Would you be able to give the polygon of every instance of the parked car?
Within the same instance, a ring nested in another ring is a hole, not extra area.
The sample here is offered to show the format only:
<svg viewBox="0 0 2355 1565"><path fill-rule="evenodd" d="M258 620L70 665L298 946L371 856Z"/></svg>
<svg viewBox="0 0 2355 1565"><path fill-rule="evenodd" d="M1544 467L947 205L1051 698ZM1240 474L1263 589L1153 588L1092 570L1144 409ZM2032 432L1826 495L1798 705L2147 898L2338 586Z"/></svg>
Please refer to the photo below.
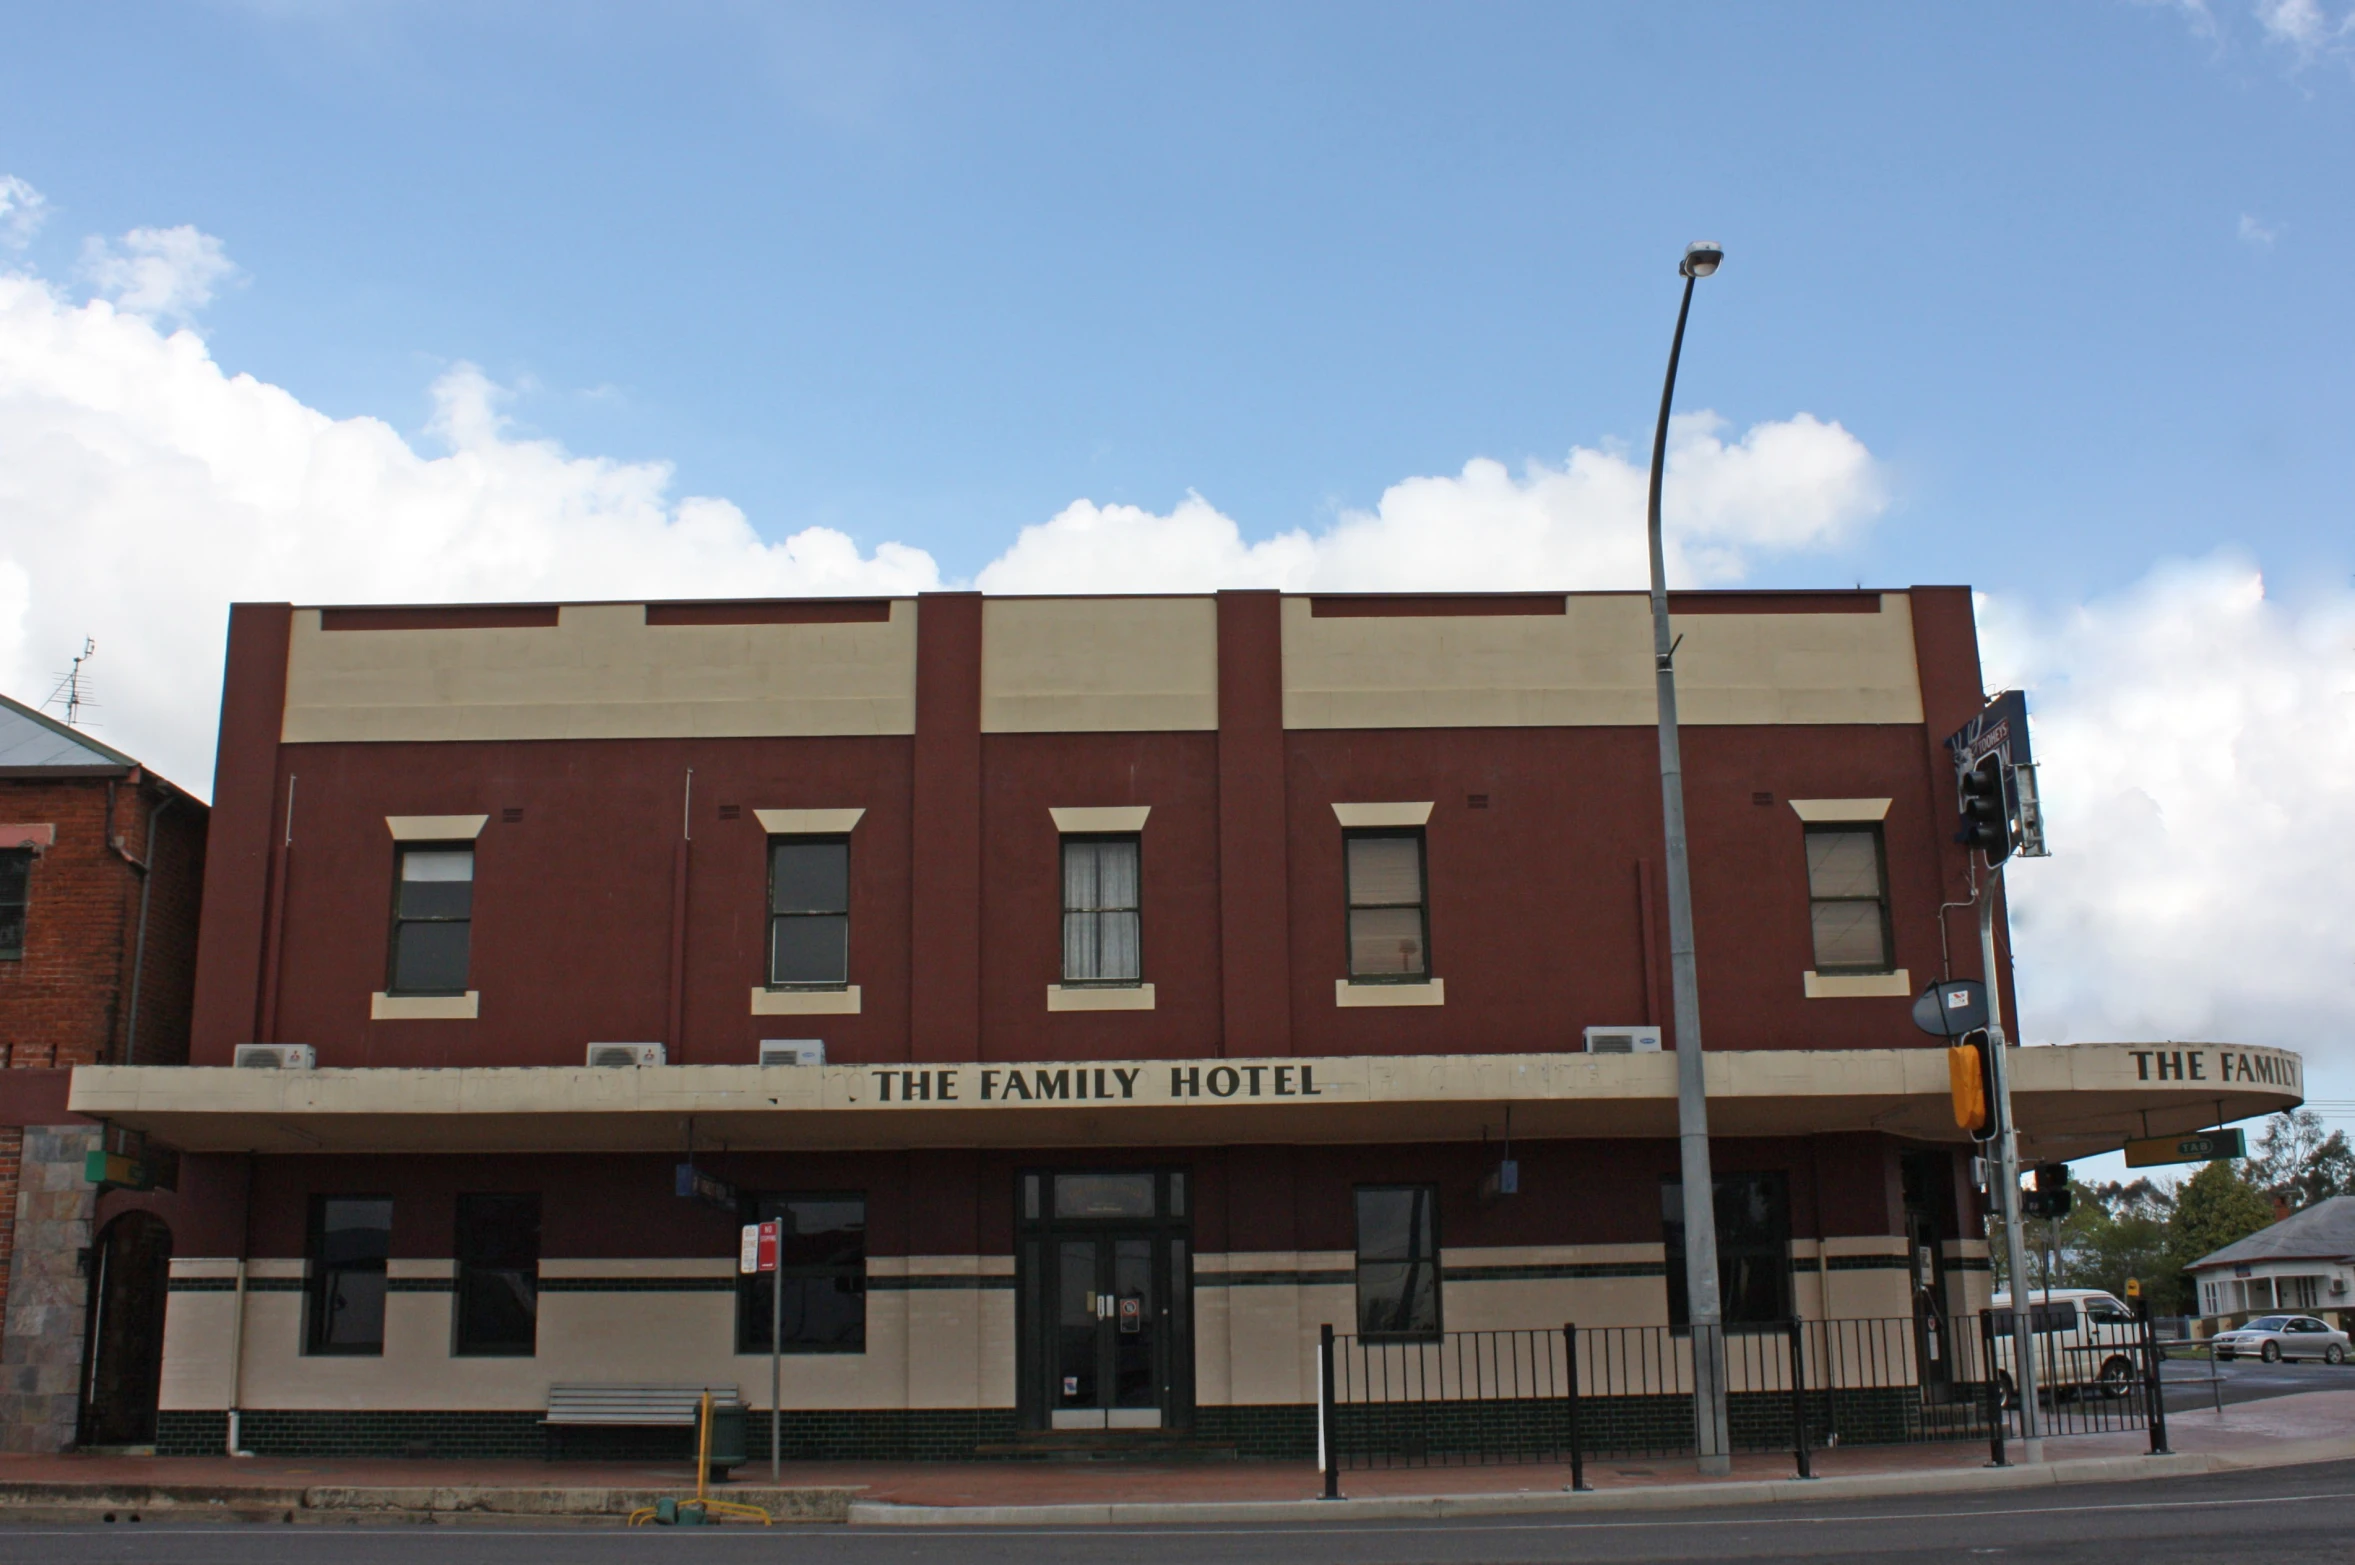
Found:
<svg viewBox="0 0 2355 1565"><path fill-rule="evenodd" d="M2036 1340L2040 1399L2055 1399L2093 1393L2115 1398L2126 1395L2139 1379L2138 1359L2142 1340L2140 1323L2125 1304L2103 1290L2058 1288L2030 1292L2032 1325ZM1999 1292L1992 1300L1997 1337L2010 1337L2013 1323L2011 1295ZM2005 1405L2017 1406L2017 1392L2010 1369L1997 1370Z"/></svg>
<svg viewBox="0 0 2355 1565"><path fill-rule="evenodd" d="M2294 1315L2269 1315L2252 1319L2242 1326L2219 1334L2212 1340L2216 1358L2226 1360L2250 1353L2269 1364L2287 1359L2315 1359L2337 1366L2349 1357L2350 1339L2347 1333L2333 1329L2315 1317Z"/></svg>

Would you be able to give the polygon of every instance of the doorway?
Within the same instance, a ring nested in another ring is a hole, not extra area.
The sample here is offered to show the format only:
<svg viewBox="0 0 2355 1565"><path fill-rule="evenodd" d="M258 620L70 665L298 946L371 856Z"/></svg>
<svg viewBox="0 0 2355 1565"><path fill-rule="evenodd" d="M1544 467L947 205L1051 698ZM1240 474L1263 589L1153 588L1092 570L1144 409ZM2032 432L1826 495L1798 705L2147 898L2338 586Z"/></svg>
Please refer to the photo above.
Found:
<svg viewBox="0 0 2355 1565"><path fill-rule="evenodd" d="M1934 1403L1950 1400L1957 1394L1957 1344L1948 1290L1947 1225L1942 1219L1953 1210L1952 1152L1942 1148L1931 1152L1910 1151L1900 1154L1901 1182L1914 1319L1916 1357L1925 1397Z"/></svg>
<svg viewBox="0 0 2355 1565"><path fill-rule="evenodd" d="M1191 1258L1183 1170L1040 1171L1020 1174L1017 1296L1020 1302L1019 1397L1023 1427L1035 1430L1145 1430L1185 1428L1191 1423Z"/></svg>
<svg viewBox="0 0 2355 1565"><path fill-rule="evenodd" d="M149 1212L135 1211L119 1216L105 1227L91 1249L81 1404L77 1443L81 1447L151 1447L155 1441L171 1239L167 1224Z"/></svg>

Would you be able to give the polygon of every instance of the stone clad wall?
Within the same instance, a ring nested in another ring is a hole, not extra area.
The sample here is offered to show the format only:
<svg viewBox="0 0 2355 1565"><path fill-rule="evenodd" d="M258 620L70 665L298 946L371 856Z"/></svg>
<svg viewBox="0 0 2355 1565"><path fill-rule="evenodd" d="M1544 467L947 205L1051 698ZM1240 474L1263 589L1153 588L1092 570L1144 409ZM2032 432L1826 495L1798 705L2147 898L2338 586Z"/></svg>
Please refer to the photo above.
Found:
<svg viewBox="0 0 2355 1565"><path fill-rule="evenodd" d="M8 1281L4 1340L0 1340L0 1452L54 1452L70 1446L76 1439L88 1288L81 1261L90 1244L96 1190L84 1178L85 1155L100 1144L97 1126L26 1127L23 1137L15 1207L15 1251Z"/></svg>

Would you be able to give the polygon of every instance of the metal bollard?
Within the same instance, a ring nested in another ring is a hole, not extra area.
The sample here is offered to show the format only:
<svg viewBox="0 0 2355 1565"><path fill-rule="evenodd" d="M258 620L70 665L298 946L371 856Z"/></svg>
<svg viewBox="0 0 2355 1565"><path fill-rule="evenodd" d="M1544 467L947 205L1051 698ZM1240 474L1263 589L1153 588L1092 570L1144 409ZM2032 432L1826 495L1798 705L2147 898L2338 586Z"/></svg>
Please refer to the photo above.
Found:
<svg viewBox="0 0 2355 1565"><path fill-rule="evenodd" d="M2171 1454L2166 1430L2163 1400L2162 1357L2156 1337L2148 1299L2135 1300L2142 1335L2146 1373L2146 1388L2151 1455Z"/></svg>
<svg viewBox="0 0 2355 1565"><path fill-rule="evenodd" d="M2005 1451L2005 1418L1992 1310L1981 1310L1980 1317L1987 1405L1990 1431L1991 1465L1998 1468L2008 1466Z"/></svg>
<svg viewBox="0 0 2355 1565"><path fill-rule="evenodd" d="M1788 1324L1788 1342L1796 1476L1802 1480L1812 1480L1810 1441L1808 1435L1804 1365L1804 1330L1802 1321L1795 1316Z"/></svg>
<svg viewBox="0 0 2355 1565"><path fill-rule="evenodd" d="M1320 1327L1319 1426L1319 1451L1324 1470L1324 1499L1335 1500L1342 1498L1339 1491L1339 1461L1335 1422L1335 1332L1329 1322Z"/></svg>
<svg viewBox="0 0 2355 1565"><path fill-rule="evenodd" d="M1573 1492L1586 1492L1590 1487L1584 1482L1580 1411L1580 1386L1577 1353L1577 1329L1574 1323L1566 1323L1563 1329L1568 1352L1567 1370L1569 1435Z"/></svg>

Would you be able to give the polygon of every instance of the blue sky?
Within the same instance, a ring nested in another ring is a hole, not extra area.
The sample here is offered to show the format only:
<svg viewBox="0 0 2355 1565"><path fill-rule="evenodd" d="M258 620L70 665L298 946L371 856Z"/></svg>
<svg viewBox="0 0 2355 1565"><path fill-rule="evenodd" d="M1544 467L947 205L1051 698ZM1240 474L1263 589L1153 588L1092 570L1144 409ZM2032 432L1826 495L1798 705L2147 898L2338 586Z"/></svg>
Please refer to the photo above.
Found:
<svg viewBox="0 0 2355 1565"><path fill-rule="evenodd" d="M672 461L680 492L728 496L770 537L813 523L926 548L957 578L1076 496L1165 510L1193 489L1254 535L1321 523L1405 476L1647 438L1682 243L1713 236L1732 256L1699 304L1684 399L1743 425L1804 410L1853 430L1887 470L1891 507L1871 535L1837 554L1760 562L1754 581L1939 580L2061 598L2132 580L2157 556L2240 543L2282 579L2348 576L2351 206L2355 95L2344 53L2300 50L2244 9L2097 2L1987 7L1187 7L287 4L14 7L0 162L53 203L34 258L62 276L82 235L185 222L224 239L243 276L206 315L214 356L330 412L423 427L432 375L460 359L513 388L517 425L605 455Z"/></svg>
<svg viewBox="0 0 2355 1565"><path fill-rule="evenodd" d="M226 603L905 591L1638 585L1644 464L1685 242L1719 239L1730 259L1698 301L1668 465L1671 570L1697 584L1973 583L1990 683L2029 690L2055 856L2015 872L2014 925L2030 1040L2196 1038L2292 1046L2355 1124L2355 943L2341 849L2355 838L2355 290L2355 0L2060 0L2003 6L636 5L249 0L245 3L10 5L0 75L0 688L36 702L89 637L96 735L206 789Z"/></svg>

